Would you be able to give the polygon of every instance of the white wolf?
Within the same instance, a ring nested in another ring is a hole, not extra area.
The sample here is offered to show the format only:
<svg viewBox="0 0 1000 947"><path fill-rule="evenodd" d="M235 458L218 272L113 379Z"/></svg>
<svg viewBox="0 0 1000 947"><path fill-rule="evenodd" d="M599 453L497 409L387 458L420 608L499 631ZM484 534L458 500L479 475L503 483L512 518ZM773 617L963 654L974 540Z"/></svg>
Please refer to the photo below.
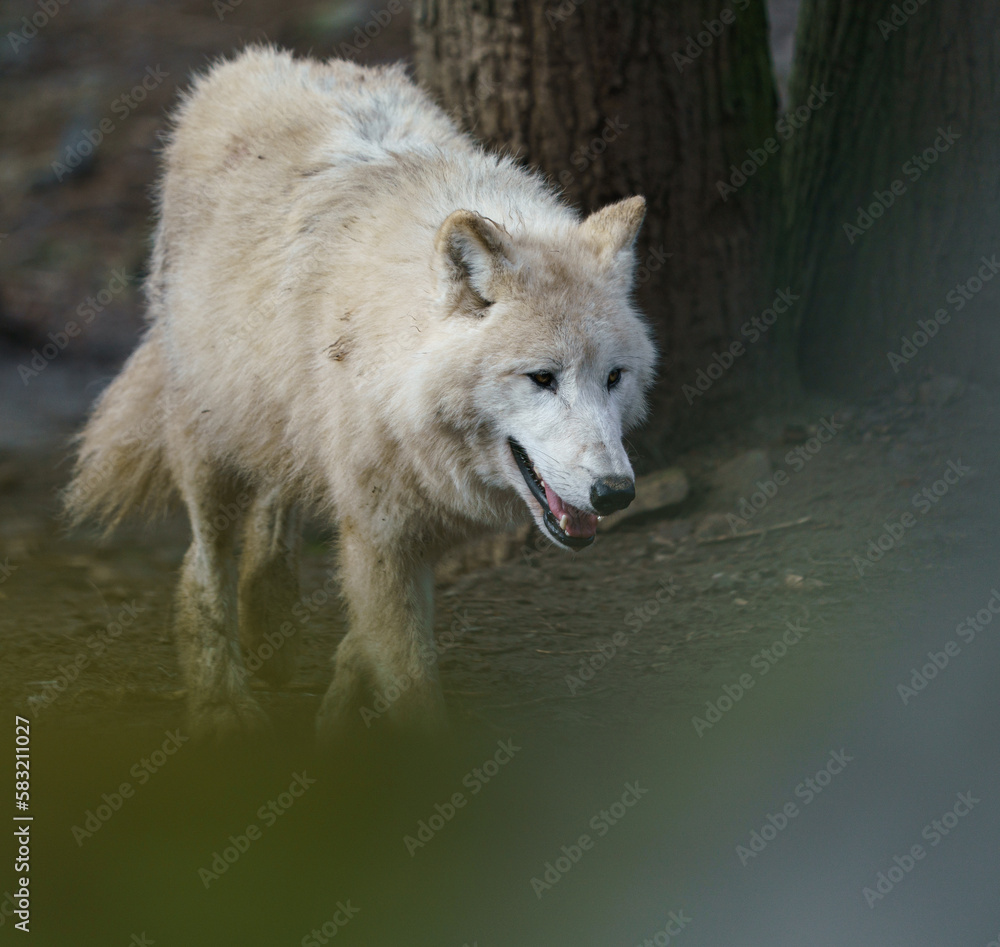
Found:
<svg viewBox="0 0 1000 947"><path fill-rule="evenodd" d="M193 538L182 566L175 621L193 728L211 735L258 728L266 718L249 690L242 649L258 653L297 602L297 514L310 507L336 521L342 586L350 621L319 716L319 736L334 738L358 723L366 701L401 679L410 684L387 713L398 725L434 729L446 722L432 639L432 565L445 548L482 527L503 528L532 518L556 545L574 550L593 541L599 516L625 507L634 496L634 479L621 437L642 418L655 357L650 331L631 303L636 236L646 209L642 197L625 199L581 220L540 177L477 146L397 68L363 68L349 62L297 60L272 48L254 48L198 77L176 113L159 194L159 220L147 289L149 327L141 345L100 399L84 431L67 507L78 522L91 515L113 525L130 509L159 504L178 492L189 514ZM264 665L263 676L280 683L294 667L290 640ZM239 531L242 547L240 569L233 568Z"/></svg>

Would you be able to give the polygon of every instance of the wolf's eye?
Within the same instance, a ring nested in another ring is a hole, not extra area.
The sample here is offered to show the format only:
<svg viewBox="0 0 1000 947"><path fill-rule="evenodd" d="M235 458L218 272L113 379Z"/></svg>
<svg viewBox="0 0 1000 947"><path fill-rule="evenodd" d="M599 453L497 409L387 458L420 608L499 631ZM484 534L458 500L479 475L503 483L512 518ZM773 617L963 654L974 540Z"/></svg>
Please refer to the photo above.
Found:
<svg viewBox="0 0 1000 947"><path fill-rule="evenodd" d="M551 372L538 372L533 373L528 376L535 384L542 388L549 389L554 388L555 378Z"/></svg>
<svg viewBox="0 0 1000 947"><path fill-rule="evenodd" d="M609 373L607 381L607 386L609 390L618 384L622 376L622 371L616 368Z"/></svg>

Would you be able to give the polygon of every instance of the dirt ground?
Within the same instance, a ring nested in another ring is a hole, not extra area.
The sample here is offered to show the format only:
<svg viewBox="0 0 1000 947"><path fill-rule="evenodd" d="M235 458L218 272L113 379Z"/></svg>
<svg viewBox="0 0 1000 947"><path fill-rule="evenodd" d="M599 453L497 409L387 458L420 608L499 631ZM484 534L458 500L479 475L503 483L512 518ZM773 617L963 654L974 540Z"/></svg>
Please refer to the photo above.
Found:
<svg viewBox="0 0 1000 947"><path fill-rule="evenodd" d="M515 710L554 729L599 728L634 720L663 703L698 704L700 671L734 652L754 652L768 645L786 620L811 626L813 661L826 649L879 648L891 630L865 627L866 600L887 589L920 593L924 576L982 525L979 498L990 482L994 440L986 432L1000 433L1000 403L983 389L970 389L949 405L921 405L916 390L904 389L891 401L864 406L811 401L784 415L767 417L677 460L692 482L692 494L680 508L624 523L582 554L561 553L536 534L497 568L470 572L438 590L437 629L444 683L454 713L490 723L499 710L508 721ZM168 626L173 588L188 538L182 513L150 526L134 522L108 540L86 531L65 532L58 518L58 490L67 482L68 434L81 420L68 405L82 406L94 387L81 372L58 368L17 393L15 365L7 364L7 421L33 438L3 445L0 457L0 558L12 572L0 587L2 602L0 692L71 725L91 726L96 718L171 726L180 722L182 687ZM288 689L260 692L266 706L290 727L306 727L330 678L330 659L345 628L336 593L336 569L322 523L311 523L305 547L301 609L295 614L303 645L299 673ZM765 450L772 461L770 498L750 479L739 496L756 505L732 504L713 485L714 468L750 449ZM872 540L909 509L919 524L880 562L857 564ZM910 498L940 478L957 459L971 468L948 495L922 514ZM50 683L82 655L87 662L70 687L54 696ZM44 414L46 404L59 404L60 417ZM829 442L809 438L826 429ZM116 634L124 608L126 625Z"/></svg>

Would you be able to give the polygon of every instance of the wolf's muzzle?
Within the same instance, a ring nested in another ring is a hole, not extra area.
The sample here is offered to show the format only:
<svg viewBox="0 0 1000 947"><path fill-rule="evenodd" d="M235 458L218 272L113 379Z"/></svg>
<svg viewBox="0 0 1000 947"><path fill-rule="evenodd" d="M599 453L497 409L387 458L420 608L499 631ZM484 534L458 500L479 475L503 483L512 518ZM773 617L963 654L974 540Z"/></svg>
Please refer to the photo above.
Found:
<svg viewBox="0 0 1000 947"><path fill-rule="evenodd" d="M635 498L635 491L634 482L625 477L603 477L593 483L590 493L590 501L593 508L599 515L604 516L626 508Z"/></svg>

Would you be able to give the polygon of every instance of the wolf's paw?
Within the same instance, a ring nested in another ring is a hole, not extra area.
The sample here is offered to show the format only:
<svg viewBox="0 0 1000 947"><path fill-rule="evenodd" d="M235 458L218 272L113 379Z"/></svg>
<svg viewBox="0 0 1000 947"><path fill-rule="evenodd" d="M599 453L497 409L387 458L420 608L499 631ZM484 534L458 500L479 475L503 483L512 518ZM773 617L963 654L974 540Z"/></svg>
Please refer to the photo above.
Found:
<svg viewBox="0 0 1000 947"><path fill-rule="evenodd" d="M360 740L367 729L360 716L350 712L348 704L331 698L328 694L319 711L316 720L316 743L320 753L328 756L337 755Z"/></svg>
<svg viewBox="0 0 1000 947"><path fill-rule="evenodd" d="M370 695L366 701L358 690L353 688L345 693L335 682L326 696L317 716L316 727L317 746L324 755L336 753L351 745L383 739L401 740L405 743L438 742L447 737L450 731L449 723L442 696L436 686L419 695L420 699L398 700L387 708L377 695Z"/></svg>
<svg viewBox="0 0 1000 947"><path fill-rule="evenodd" d="M189 711L189 729L198 741L222 744L269 737L273 731L270 720L260 705L251 699L242 699L237 701L197 703L192 705Z"/></svg>

